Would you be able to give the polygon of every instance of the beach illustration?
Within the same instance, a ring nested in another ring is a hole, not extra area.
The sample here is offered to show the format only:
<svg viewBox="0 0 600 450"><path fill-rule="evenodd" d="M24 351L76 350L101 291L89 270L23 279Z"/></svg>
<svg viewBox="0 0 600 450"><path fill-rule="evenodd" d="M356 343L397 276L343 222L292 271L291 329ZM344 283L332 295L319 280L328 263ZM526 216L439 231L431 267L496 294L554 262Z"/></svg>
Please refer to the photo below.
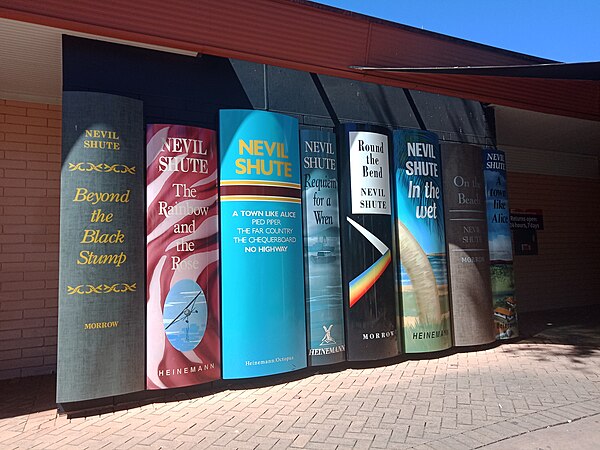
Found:
<svg viewBox="0 0 600 450"><path fill-rule="evenodd" d="M451 344L450 317L444 219L441 180L441 172L438 139L434 133L417 130L395 130L394 135L394 166L396 193L396 229L400 264L397 278L400 284L402 317L405 351L409 353L436 351L449 348Z"/></svg>

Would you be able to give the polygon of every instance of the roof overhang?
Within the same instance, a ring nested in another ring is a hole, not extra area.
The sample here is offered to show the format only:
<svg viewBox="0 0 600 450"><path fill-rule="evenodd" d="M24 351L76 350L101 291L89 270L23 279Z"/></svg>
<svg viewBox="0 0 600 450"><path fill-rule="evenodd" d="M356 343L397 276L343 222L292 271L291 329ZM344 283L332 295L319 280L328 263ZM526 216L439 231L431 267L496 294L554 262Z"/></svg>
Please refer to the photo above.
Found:
<svg viewBox="0 0 600 450"><path fill-rule="evenodd" d="M216 2L205 0L172 0L167 7L159 0L123 0L118 3L98 0L31 2L24 0L4 0L0 9L0 17L66 30L69 34L81 33L103 39L116 39L136 44L240 59L340 77L443 94L524 109L600 121L600 83L595 80L524 78L509 79L496 75L364 71L349 67L358 65L372 67L493 66L525 65L550 61L448 37L300 0L223 0Z"/></svg>
<svg viewBox="0 0 600 450"><path fill-rule="evenodd" d="M493 104L495 112L496 145L506 152L510 171L548 175L556 175L581 178L600 179L599 167L600 147L596 144L600 141L600 129L599 122L522 110Z"/></svg>

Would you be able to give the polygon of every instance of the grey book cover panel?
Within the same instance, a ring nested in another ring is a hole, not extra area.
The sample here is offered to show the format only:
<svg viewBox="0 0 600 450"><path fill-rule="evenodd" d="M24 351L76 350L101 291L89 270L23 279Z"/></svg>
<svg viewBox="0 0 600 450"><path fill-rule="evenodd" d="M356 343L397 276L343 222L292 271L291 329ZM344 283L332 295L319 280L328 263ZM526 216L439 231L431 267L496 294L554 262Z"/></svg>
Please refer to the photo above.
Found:
<svg viewBox="0 0 600 450"><path fill-rule="evenodd" d="M57 403L66 403L124 394L144 389L144 355L145 321L144 263L145 245L143 105L141 101L107 94L87 92L63 92L63 139L61 185L61 207L57 381Z"/></svg>
<svg viewBox="0 0 600 450"><path fill-rule="evenodd" d="M485 184L483 175L481 147L464 144L441 144L442 156L446 234L451 297L454 344L458 346L472 346L491 342L495 339L492 315L488 241L487 236L487 223L485 201Z"/></svg>

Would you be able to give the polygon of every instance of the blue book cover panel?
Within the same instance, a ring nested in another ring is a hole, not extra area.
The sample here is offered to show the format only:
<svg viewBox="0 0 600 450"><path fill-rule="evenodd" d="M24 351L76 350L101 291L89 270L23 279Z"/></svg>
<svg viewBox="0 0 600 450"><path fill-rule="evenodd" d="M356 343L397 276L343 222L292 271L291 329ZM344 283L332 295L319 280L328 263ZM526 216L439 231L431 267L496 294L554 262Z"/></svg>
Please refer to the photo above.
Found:
<svg viewBox="0 0 600 450"><path fill-rule="evenodd" d="M312 366L335 363L345 360L345 343L343 317L343 302L341 272L341 258L338 198L337 153L335 134L327 131L305 129L300 132L303 198L304 228L305 281L309 362Z"/></svg>
<svg viewBox="0 0 600 450"><path fill-rule="evenodd" d="M221 177L220 181L222 272L222 324L223 378L230 379L256 377L298 370L307 366L304 284L300 166L297 120L288 116L264 111L238 110L222 110L220 114L220 145Z"/></svg>
<svg viewBox="0 0 600 450"><path fill-rule="evenodd" d="M506 177L506 164L504 151L491 148L483 149L487 217L491 280L496 338L501 340L518 337L518 327L513 268L512 237L510 226L510 215Z"/></svg>
<svg viewBox="0 0 600 450"><path fill-rule="evenodd" d="M448 277L447 272L441 158L437 134L427 131L406 129L394 131L394 180L396 192L396 223L397 237L400 259L400 271L398 278L401 285L402 301L404 341L406 353L437 351L449 348L452 344L449 303Z"/></svg>

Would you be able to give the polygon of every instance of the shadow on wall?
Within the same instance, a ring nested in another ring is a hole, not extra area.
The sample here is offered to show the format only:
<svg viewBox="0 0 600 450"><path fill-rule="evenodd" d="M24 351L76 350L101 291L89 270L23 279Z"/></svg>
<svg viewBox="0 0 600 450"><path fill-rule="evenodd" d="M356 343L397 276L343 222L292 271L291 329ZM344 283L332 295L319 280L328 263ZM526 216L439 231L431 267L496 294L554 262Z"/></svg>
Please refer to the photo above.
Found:
<svg viewBox="0 0 600 450"><path fill-rule="evenodd" d="M144 115L146 123L175 123L216 129L219 109L236 108L251 109L252 105L240 81L228 59L210 56L192 57L67 36L63 36L63 91L95 91L139 99L144 102Z"/></svg>

